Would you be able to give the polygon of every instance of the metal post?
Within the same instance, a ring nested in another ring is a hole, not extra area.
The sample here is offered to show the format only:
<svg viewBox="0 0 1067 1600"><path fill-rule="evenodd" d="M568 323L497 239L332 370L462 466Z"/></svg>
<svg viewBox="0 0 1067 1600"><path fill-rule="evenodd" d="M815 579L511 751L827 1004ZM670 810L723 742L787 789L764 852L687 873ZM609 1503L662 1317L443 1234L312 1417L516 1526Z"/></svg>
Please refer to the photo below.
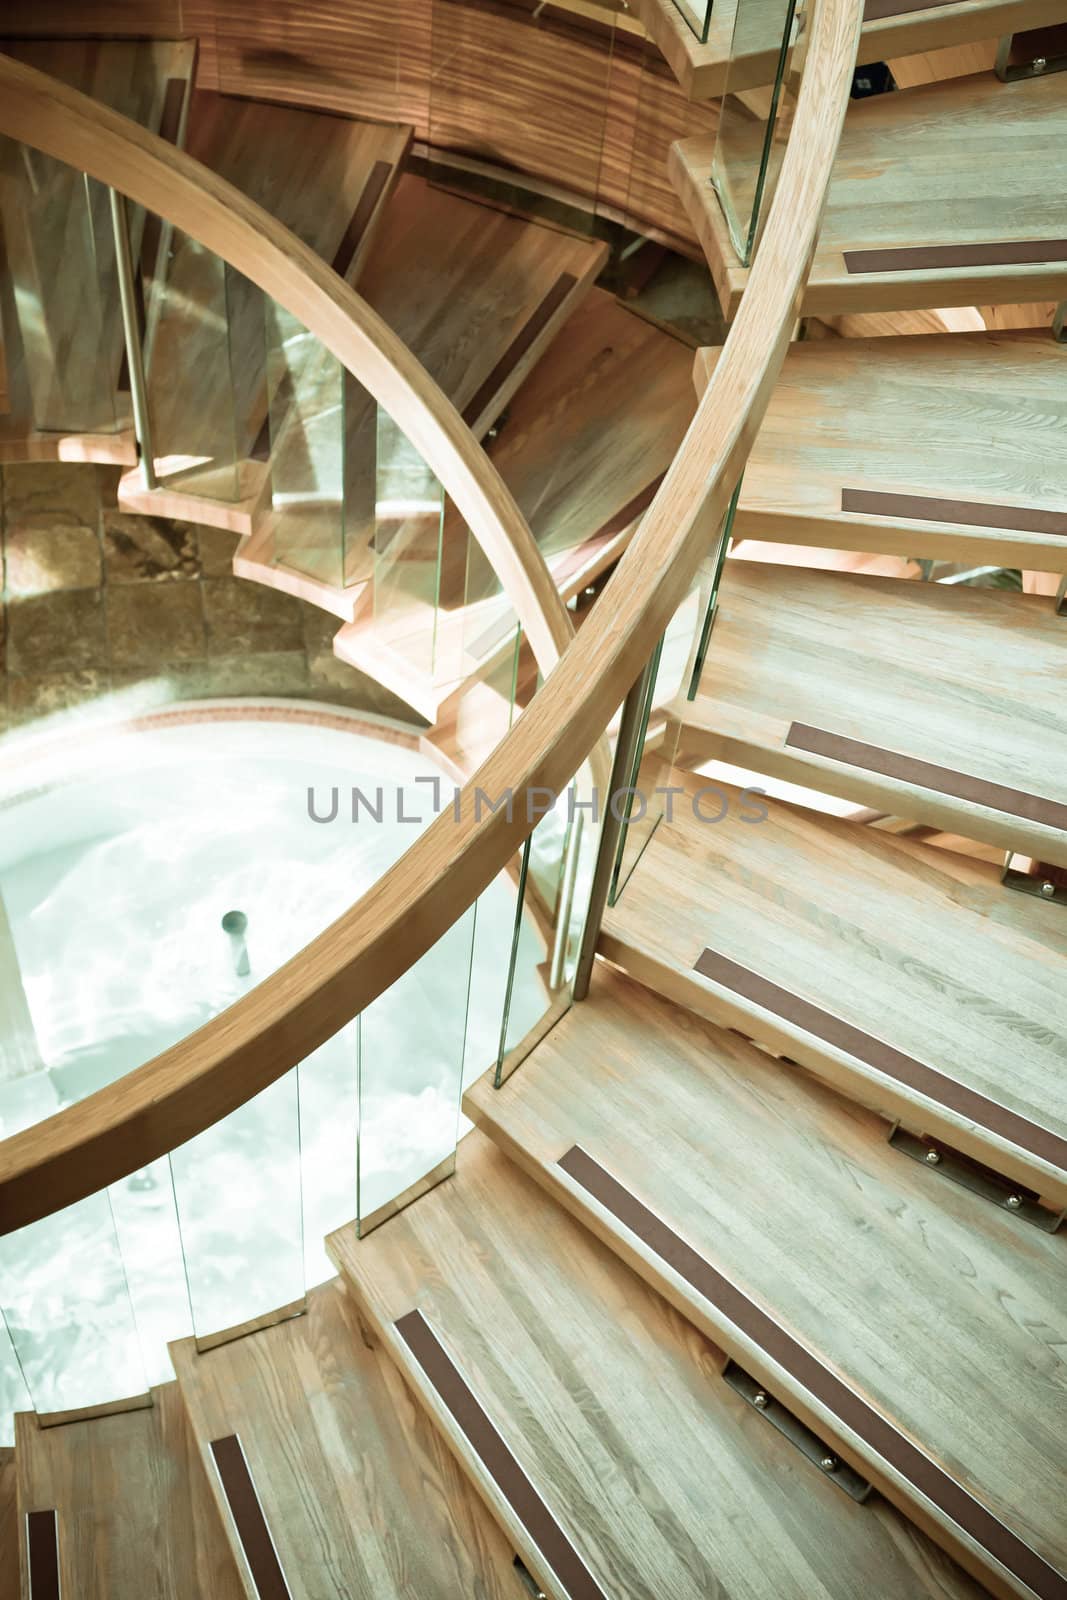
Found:
<svg viewBox="0 0 1067 1600"><path fill-rule="evenodd" d="M563 981L570 925L577 877L584 812L575 810L566 845L556 929L550 967L549 987L554 994Z"/></svg>
<svg viewBox="0 0 1067 1600"><path fill-rule="evenodd" d="M618 814L613 802L614 795L626 791L632 770L643 723L643 709L657 658L654 654L630 690L624 703L614 756L606 805L603 812L601 830L588 907L579 948L573 986L573 999L577 1002L587 997L598 939L611 885L619 840L626 813Z"/></svg>
<svg viewBox="0 0 1067 1600"><path fill-rule="evenodd" d="M717 610L719 590L732 537L733 526L743 482L743 474L733 492L722 526L716 552L709 599L697 647L687 692L687 698L690 702L696 698L708 650Z"/></svg>
<svg viewBox="0 0 1067 1600"><path fill-rule="evenodd" d="M135 429L139 450L141 467L146 489L153 490L159 486L155 471L139 319L136 304L133 266L125 196L110 188L109 192L120 300Z"/></svg>

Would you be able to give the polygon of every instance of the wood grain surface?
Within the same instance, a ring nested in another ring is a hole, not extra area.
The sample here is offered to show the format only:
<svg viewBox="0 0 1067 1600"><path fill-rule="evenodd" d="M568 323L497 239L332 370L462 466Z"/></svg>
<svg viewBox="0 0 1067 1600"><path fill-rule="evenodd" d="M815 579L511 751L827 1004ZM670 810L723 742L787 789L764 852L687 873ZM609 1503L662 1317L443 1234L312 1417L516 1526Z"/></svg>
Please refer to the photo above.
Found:
<svg viewBox="0 0 1067 1600"><path fill-rule="evenodd" d="M1063 1376L1056 1352L1066 1316L1062 1240L1034 1230L908 1161L886 1145L884 1125L784 1063L694 1018L625 978L599 968L589 1000L573 1007L499 1092L483 1078L464 1098L469 1113L568 1208L623 1251L624 1257L750 1370L755 1349L721 1313L559 1168L559 1159L576 1144L897 1426L1048 1561L1067 1570L1067 1537L1059 1488L1067 1462L1048 1392L1062 1393ZM976 1557L966 1539L873 1458L868 1472L966 1560ZM797 1383L772 1372L765 1354L756 1375L803 1402ZM434 1303L424 1286L419 1297L424 1310Z"/></svg>
<svg viewBox="0 0 1067 1600"><path fill-rule="evenodd" d="M14 1451L11 1447L0 1447L0 1549L4 1552L0 1563L0 1600L20 1600L19 1519L17 1501L17 1475Z"/></svg>
<svg viewBox="0 0 1067 1600"><path fill-rule="evenodd" d="M722 1355L478 1133L460 1143L458 1175L363 1242L346 1228L328 1246L372 1325L546 1591L557 1600L573 1592L557 1580L479 1458L468 1449L396 1330L396 1321L417 1308L448 1352L605 1594L687 1600L722 1593L744 1600L764 1600L768 1592L806 1600L853 1596L872 1584L880 1596L972 1595L972 1586L886 1507L861 1509L836 1490L719 1380Z"/></svg>
<svg viewBox="0 0 1067 1600"><path fill-rule="evenodd" d="M153 1390L153 1407L42 1429L30 1413L17 1416L16 1447L20 1506L24 1512L55 1508L58 1517L62 1595L84 1600L237 1600L243 1594L217 1512L209 1496L203 1467L191 1447L187 1421L176 1383Z"/></svg>
<svg viewBox="0 0 1067 1600"><path fill-rule="evenodd" d="M1063 686L1067 647L1063 631L1044 597L730 560L703 677L695 701L676 700L672 714L685 725L683 766L705 753L798 782L1048 860L1067 865L1067 832L1057 820L1067 799L1067 749ZM887 752L892 761L844 751L842 759L808 752L809 737L790 733L796 723ZM933 777L909 780L905 763L910 759L947 770L947 793ZM1039 798L1031 808L995 792L1004 789ZM965 798L971 779L985 786L985 802ZM1053 821L1029 820L1021 810Z"/></svg>
<svg viewBox="0 0 1067 1600"><path fill-rule="evenodd" d="M600 949L610 960L679 1003L791 1056L845 1092L918 1130L936 1133L1013 1177L1067 1203L1067 1174L938 1099L913 1092L893 1078L695 971L706 946L1040 1126L1067 1135L1064 1077L1067 1010L1060 980L1066 951L1057 906L1003 890L998 873L929 846L911 845L879 830L742 793L719 780L676 771L664 780L678 786L671 819L661 821L616 906L606 916Z"/></svg>
<svg viewBox="0 0 1067 1600"><path fill-rule="evenodd" d="M1067 571L1067 350L1042 331L817 340L793 344L747 467L734 529L738 536L952 561ZM842 505L847 490L961 502L961 516L857 512ZM1042 516L1063 518L1063 534L1023 531L1019 524ZM713 372L718 350L701 351L696 368L698 386Z"/></svg>
<svg viewBox="0 0 1067 1600"><path fill-rule="evenodd" d="M1059 162L1067 162L1067 106L1053 76L1006 85L990 74L979 74L858 101L850 109L835 166L814 265L804 297L804 313L815 315L1063 298L1067 264L980 265L982 246L1064 238L1062 209L1056 199L1064 178ZM732 315L746 282L709 183L712 141L696 138L673 148L672 177L707 255L725 311ZM932 246L974 251L979 264L885 272L847 272L846 251ZM1012 171L1011 206L1004 205L1000 172Z"/></svg>
<svg viewBox="0 0 1067 1600"><path fill-rule="evenodd" d="M171 1348L199 1450L206 1454L211 1440L237 1433L294 1600L447 1600L461 1594L484 1595L486 1600L518 1600L511 1553L388 1362L368 1347L351 1302L338 1283L327 1283L309 1293L307 1314L198 1356L191 1339ZM218 1477L210 1471L213 1490L220 1495Z"/></svg>

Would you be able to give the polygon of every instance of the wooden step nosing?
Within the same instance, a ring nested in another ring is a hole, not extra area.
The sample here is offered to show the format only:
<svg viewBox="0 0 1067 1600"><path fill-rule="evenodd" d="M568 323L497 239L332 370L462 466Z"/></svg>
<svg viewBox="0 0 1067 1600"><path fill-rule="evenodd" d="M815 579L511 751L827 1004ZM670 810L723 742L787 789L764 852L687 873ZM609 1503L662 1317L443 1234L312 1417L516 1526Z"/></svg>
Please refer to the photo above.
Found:
<svg viewBox="0 0 1067 1600"><path fill-rule="evenodd" d="M514 1514L522 1525L548 1568L556 1577L567 1600L608 1600L592 1573L450 1355L422 1312L415 1308L394 1322L394 1329Z"/></svg>
<svg viewBox="0 0 1067 1600"><path fill-rule="evenodd" d="M716 1321L726 1320L848 1433L862 1444L865 1453L886 1466L890 1473L959 1530L966 1541L1040 1600L1067 1600L1067 1579L889 1419L865 1399L742 1290L579 1145L575 1145L556 1162L561 1171L713 1309Z"/></svg>
<svg viewBox="0 0 1067 1600"><path fill-rule="evenodd" d="M992 1136L1067 1175L1067 1139L932 1066L913 1057L841 1017L788 990L708 946L694 964L694 972L858 1062L939 1106L944 1111L984 1130Z"/></svg>
<svg viewBox="0 0 1067 1600"><path fill-rule="evenodd" d="M902 784L939 793L961 802L974 805L1063 833L1067 831L1067 803L985 779L831 731L794 721L790 725L784 741L785 747L880 775Z"/></svg>

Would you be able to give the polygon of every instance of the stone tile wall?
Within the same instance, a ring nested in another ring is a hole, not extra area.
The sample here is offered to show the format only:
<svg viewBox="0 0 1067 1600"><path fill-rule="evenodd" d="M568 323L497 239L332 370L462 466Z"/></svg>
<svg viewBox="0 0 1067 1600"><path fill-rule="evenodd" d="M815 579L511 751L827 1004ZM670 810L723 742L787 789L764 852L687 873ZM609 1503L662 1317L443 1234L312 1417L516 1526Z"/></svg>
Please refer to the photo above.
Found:
<svg viewBox="0 0 1067 1600"><path fill-rule="evenodd" d="M236 537L218 530L122 513L114 505L118 473L105 467L48 463L4 467L0 473L0 549L4 563L0 604L0 732L135 687L138 710L187 698L252 695L310 697L411 720L411 713L382 687L332 656L331 642L340 622L316 608L231 574Z"/></svg>

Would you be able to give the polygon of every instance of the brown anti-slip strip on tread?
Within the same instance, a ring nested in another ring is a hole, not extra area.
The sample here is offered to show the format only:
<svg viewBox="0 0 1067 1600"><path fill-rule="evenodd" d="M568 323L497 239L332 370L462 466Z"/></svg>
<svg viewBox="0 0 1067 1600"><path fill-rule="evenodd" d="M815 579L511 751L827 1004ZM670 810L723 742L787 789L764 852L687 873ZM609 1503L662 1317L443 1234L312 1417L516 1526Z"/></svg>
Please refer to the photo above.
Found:
<svg viewBox="0 0 1067 1600"><path fill-rule="evenodd" d="M913 494L904 494L841 488L841 510L904 519L949 523L978 527L1003 528L1034 534L1067 537L1067 513L1024 507L952 500Z"/></svg>
<svg viewBox="0 0 1067 1600"><path fill-rule="evenodd" d="M578 1145L561 1157L559 1167L774 1362L965 1533L1042 1600L1067 1600L1067 1580L892 1424L829 1369Z"/></svg>
<svg viewBox="0 0 1067 1600"><path fill-rule="evenodd" d="M345 278L352 264L363 237L376 209L393 170L392 163L379 159L374 164L367 178L359 201L332 262L332 268L340 277Z"/></svg>
<svg viewBox="0 0 1067 1600"><path fill-rule="evenodd" d="M211 1441L210 1447L259 1600L292 1600L268 1526L238 1436L230 1435Z"/></svg>
<svg viewBox="0 0 1067 1600"><path fill-rule="evenodd" d="M58 1558L58 1531L56 1510L51 1509L27 1512L26 1521L30 1600L61 1600Z"/></svg>
<svg viewBox="0 0 1067 1600"><path fill-rule="evenodd" d="M1008 1142L1055 1167L1067 1170L1067 1139L992 1100L934 1068L907 1055L892 1046L707 947L693 966L696 972L776 1016Z"/></svg>
<svg viewBox="0 0 1067 1600"><path fill-rule="evenodd" d="M579 281L573 273L565 272L560 275L551 289L515 336L501 358L463 411L462 416L468 426L473 426L496 392L503 387L509 376L525 355Z"/></svg>
<svg viewBox="0 0 1067 1600"><path fill-rule="evenodd" d="M844 251L843 259L848 274L864 274L1030 265L1067 261L1067 239L949 245L927 245Z"/></svg>
<svg viewBox="0 0 1067 1600"><path fill-rule="evenodd" d="M794 721L786 737L784 745L884 776L1059 831L1067 831L1067 804L996 783L841 735Z"/></svg>
<svg viewBox="0 0 1067 1600"><path fill-rule="evenodd" d="M395 1328L484 1466L559 1581L570 1600L607 1600L602 1591L447 1353L421 1312L415 1309L396 1320Z"/></svg>

